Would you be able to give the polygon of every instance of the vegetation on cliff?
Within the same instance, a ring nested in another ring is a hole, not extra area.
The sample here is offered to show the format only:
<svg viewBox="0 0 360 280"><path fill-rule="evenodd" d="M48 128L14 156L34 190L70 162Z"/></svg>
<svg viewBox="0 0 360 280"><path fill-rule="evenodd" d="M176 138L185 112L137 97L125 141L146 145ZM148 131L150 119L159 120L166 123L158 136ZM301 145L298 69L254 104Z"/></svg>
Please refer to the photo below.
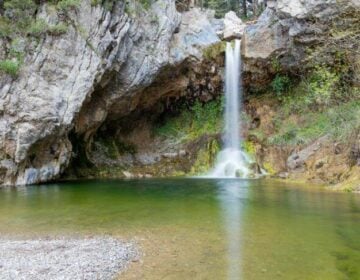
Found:
<svg viewBox="0 0 360 280"><path fill-rule="evenodd" d="M0 62L0 71L9 74L13 76L17 75L23 61L25 54L29 52L28 47L31 43L36 44L43 35L48 34L57 36L67 32L69 22L66 19L66 12L72 9L79 7L81 1L77 0L51 0L47 1L49 5L47 8L49 13L53 13L56 12L63 15L61 20L59 22L50 24L46 22L44 18L36 17L40 12L41 5L46 1L25 0L5 0L2 6L0 3L0 39L7 45L5 57Z"/></svg>
<svg viewBox="0 0 360 280"><path fill-rule="evenodd" d="M223 99L218 97L218 99L204 104L197 100L193 105L188 108L184 104L178 114L166 119L164 122L159 124L155 129L155 134L169 138L177 139L184 142L194 140L205 134L214 134L221 133L222 129L223 100Z"/></svg>

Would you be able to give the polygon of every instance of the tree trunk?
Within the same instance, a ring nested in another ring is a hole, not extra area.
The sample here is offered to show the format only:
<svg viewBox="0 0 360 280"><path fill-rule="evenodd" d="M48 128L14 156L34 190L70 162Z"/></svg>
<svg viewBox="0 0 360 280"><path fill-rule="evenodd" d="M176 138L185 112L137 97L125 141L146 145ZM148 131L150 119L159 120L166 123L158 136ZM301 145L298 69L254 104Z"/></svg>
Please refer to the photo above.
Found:
<svg viewBox="0 0 360 280"><path fill-rule="evenodd" d="M258 0L253 0L253 13L254 17L256 17L258 13Z"/></svg>
<svg viewBox="0 0 360 280"><path fill-rule="evenodd" d="M242 0L242 4L243 12L244 17L247 18L247 1L246 0Z"/></svg>

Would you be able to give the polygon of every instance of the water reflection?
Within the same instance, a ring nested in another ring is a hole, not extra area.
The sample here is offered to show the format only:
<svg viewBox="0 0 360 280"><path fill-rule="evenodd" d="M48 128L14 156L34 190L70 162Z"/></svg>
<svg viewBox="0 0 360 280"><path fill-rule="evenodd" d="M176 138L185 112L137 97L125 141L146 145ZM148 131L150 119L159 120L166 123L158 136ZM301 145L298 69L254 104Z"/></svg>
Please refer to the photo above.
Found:
<svg viewBox="0 0 360 280"><path fill-rule="evenodd" d="M244 212L245 202L248 196L248 181L242 180L232 180L222 180L218 182L219 186L219 200L220 200L223 218L223 224L225 229L227 244L227 262L228 266L227 270L228 280L235 280L242 279L242 254L242 219Z"/></svg>

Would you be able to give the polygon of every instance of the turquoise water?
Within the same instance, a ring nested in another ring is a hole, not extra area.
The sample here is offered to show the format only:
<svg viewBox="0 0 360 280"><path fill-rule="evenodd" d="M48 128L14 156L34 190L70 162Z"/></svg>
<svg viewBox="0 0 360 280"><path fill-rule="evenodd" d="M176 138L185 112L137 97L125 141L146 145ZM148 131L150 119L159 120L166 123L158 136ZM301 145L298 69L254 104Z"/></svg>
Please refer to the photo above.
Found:
<svg viewBox="0 0 360 280"><path fill-rule="evenodd" d="M168 180L96 181L74 182L37 186L17 189L0 189L0 235L5 236L24 236L29 237L71 235L82 235L87 236L103 234L135 240L144 254L142 263L133 265L123 279L348 279L360 279L360 195L348 193L331 193L316 187L302 187L262 180L231 180L184 179Z"/></svg>

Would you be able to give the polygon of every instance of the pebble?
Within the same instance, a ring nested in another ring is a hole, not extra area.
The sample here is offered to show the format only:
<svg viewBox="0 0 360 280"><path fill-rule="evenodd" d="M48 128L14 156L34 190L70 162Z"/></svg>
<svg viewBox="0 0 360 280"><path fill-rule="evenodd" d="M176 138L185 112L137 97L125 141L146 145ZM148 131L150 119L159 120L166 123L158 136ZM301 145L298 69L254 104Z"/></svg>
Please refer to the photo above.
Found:
<svg viewBox="0 0 360 280"><path fill-rule="evenodd" d="M138 260L139 254L134 244L124 242L120 240L108 237L94 237L96 238L74 239L63 238L55 239L17 240L7 239L0 239L0 280L20 279L35 280L70 280L85 279L89 280L96 279L113 279L120 272L126 269L127 265L134 260Z"/></svg>

